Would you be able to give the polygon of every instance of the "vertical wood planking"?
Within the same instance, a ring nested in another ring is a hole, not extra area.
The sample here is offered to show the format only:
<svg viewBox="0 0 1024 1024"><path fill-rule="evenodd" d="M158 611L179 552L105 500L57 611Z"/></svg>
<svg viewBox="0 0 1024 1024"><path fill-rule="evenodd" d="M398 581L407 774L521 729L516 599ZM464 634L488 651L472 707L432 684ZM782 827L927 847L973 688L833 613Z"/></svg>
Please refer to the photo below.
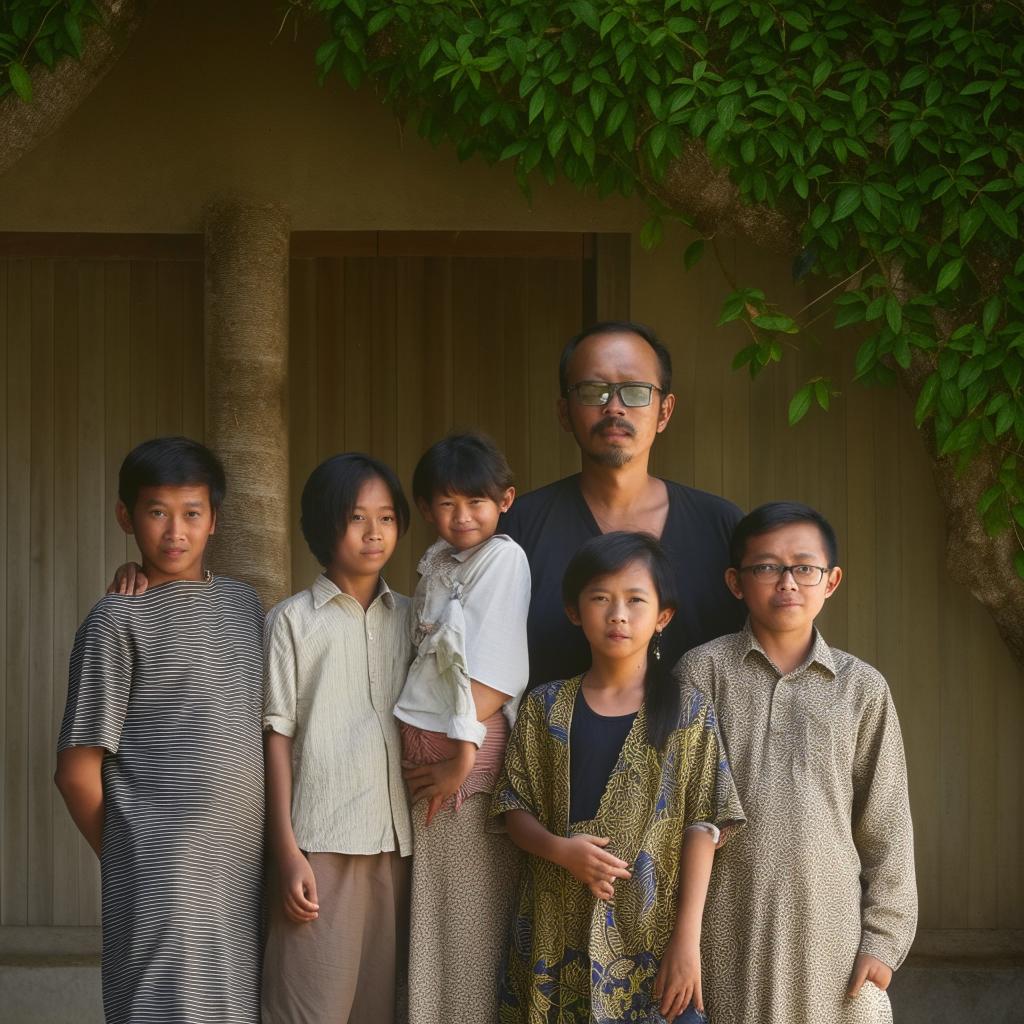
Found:
<svg viewBox="0 0 1024 1024"><path fill-rule="evenodd" d="M394 302L397 363L396 374L396 418L397 444L395 468L404 487L411 490L411 480L415 465L421 454L425 403L431 400L424 387L426 361L429 357L425 340L424 312L426 300L425 260L420 257L406 257L396 261ZM429 531L416 509L412 507L410 530L400 542L388 571L388 579L393 586L407 594L415 584L417 561L429 539Z"/></svg>
<svg viewBox="0 0 1024 1024"><path fill-rule="evenodd" d="M371 392L377 384L375 360L371 354L374 311L372 305L373 259L356 257L345 259L344 274L343 307L341 313L343 328L343 342L344 390L338 389L335 398L343 405L344 450L372 453Z"/></svg>
<svg viewBox="0 0 1024 1024"><path fill-rule="evenodd" d="M50 747L47 760L39 767L47 783L54 761L54 751L66 699L68 659L78 620L77 596L79 543L77 534L79 437L83 446L96 446L100 441L95 435L80 434L78 421L79 327L81 316L78 264L62 259L54 267L54 382L53 571L54 576L53 647ZM78 924L78 835L71 818L51 782L52 846L52 915L41 923Z"/></svg>
<svg viewBox="0 0 1024 1024"><path fill-rule="evenodd" d="M497 385L504 393L504 451L513 471L517 493L524 494L533 487L530 454L529 431L529 387L528 312L526 288L527 260L510 258L502 261L502 372Z"/></svg>
<svg viewBox="0 0 1024 1024"><path fill-rule="evenodd" d="M539 487L561 477L561 442L555 443L559 427L556 414L558 357L565 340L551 316L559 301L556 280L549 261L529 261L527 273L527 327L526 342L529 354L529 425L531 476L531 487Z"/></svg>
<svg viewBox="0 0 1024 1024"><path fill-rule="evenodd" d="M397 382L398 364L396 330L395 283L396 260L392 258L380 258L372 262L371 320L370 331L370 385L368 389L370 401L370 451L394 469L397 457Z"/></svg>
<svg viewBox="0 0 1024 1024"><path fill-rule="evenodd" d="M351 390L359 384L348 380L344 372L345 361L343 307L344 303L345 265L341 259L317 259L316 263L317 285L316 336L317 370L317 462L331 454L346 450L348 446L345 434L345 408Z"/></svg>
<svg viewBox="0 0 1024 1024"><path fill-rule="evenodd" d="M304 483L318 462L317 419L318 415L317 328L317 265L313 259L292 259L290 268L289 405L290 470L291 482L292 590L307 587L316 574L317 564L310 554L301 532L299 503Z"/></svg>
<svg viewBox="0 0 1024 1024"><path fill-rule="evenodd" d="M114 455L108 456L107 430L113 427L110 404L124 408L122 394L115 394L107 373L116 367L107 358L105 336L111 327L108 323L109 268L100 262L83 262L79 267L77 426L80 441L77 454L77 498L76 509L77 549L76 624L82 620L106 588L108 570L106 538L111 529L117 530L116 538L123 552L124 543L113 519L111 487L116 489L116 479L111 479L108 460L113 461ZM77 897L75 905L67 909L68 924L94 925L99 923L99 884L96 858L85 840L73 829ZM127 283L126 268L120 268L120 277ZM123 334L126 339L126 316L122 316ZM118 362L116 368L124 374L125 364ZM65 665L63 676L66 684L67 669Z"/></svg>
<svg viewBox="0 0 1024 1024"><path fill-rule="evenodd" d="M31 442L30 499L31 503L29 601L30 634L29 673L27 678L29 735L27 764L29 799L28 867L28 924L47 924L52 914L52 761L53 673L54 441L54 261L42 259L32 261L31 334Z"/></svg>
<svg viewBox="0 0 1024 1024"><path fill-rule="evenodd" d="M132 263L130 273L130 394L124 396L130 407L129 446L133 446L158 434L158 379L164 376L163 353L158 351L158 289L157 264L151 261Z"/></svg>
<svg viewBox="0 0 1024 1024"><path fill-rule="evenodd" d="M9 260L0 260L0 481L2 485L0 489L0 823L7 830L7 792L11 777L7 762L7 692L9 679L13 685L14 677L8 666L8 620L9 584L8 556L10 549L8 542L8 507L14 498L13 481L9 475L9 362L12 356L13 343L9 342ZM7 842L0 835L0 924L5 923L5 897Z"/></svg>
<svg viewBox="0 0 1024 1024"><path fill-rule="evenodd" d="M196 261L179 264L182 276L182 338L181 349L183 356L181 379L181 431L185 436L202 441L205 437L204 320L203 295L203 263Z"/></svg>
<svg viewBox="0 0 1024 1024"><path fill-rule="evenodd" d="M121 463L133 443L132 412L133 408L132 319L133 296L132 291L133 276L131 263L104 264L104 404L105 416L104 427L105 469L103 517L104 526L105 562L104 584L90 604L100 597L116 567L126 560L139 558L133 541L122 532L114 517L118 488L118 474Z"/></svg>
<svg viewBox="0 0 1024 1024"><path fill-rule="evenodd" d="M7 424L8 456L5 494L8 556L5 599L6 641L0 652L6 663L4 702L4 802L2 852L3 889L0 922L26 924L27 842L27 747L29 628L29 462L31 455L30 420L31 265L21 260L9 263L7 315Z"/></svg>
<svg viewBox="0 0 1024 1024"><path fill-rule="evenodd" d="M488 313L494 310L494 295L483 291L485 272L480 260L459 257L451 259L451 332L452 342L451 385L452 403L450 428L460 430L476 428L486 429L481 419L486 402L478 404L478 394L485 381L482 366L484 359L483 347L495 345L494 335L490 328ZM424 446L434 443L439 437L424 438Z"/></svg>
<svg viewBox="0 0 1024 1024"><path fill-rule="evenodd" d="M964 677L970 692L970 718L966 737L970 769L967 788L968 816L968 834L972 836L987 835L997 836L1001 809L996 801L999 788L997 734L998 691L1003 680L995 675L996 660L986 628L986 613L973 602L969 612L975 621L966 644L970 673ZM964 843L968 856L968 905L967 926L973 928L995 929L998 921L1001 884L999 872L998 842Z"/></svg>
<svg viewBox="0 0 1024 1024"><path fill-rule="evenodd" d="M945 670L940 655L939 632L939 607L948 589L940 573L943 555L943 527L933 494L933 483L923 452L921 439L913 429L902 429L899 434L903 515L896 526L902 551L902 568L906 584L902 589L897 621L908 639L899 650L899 665L888 678L901 722L908 764L911 803L914 823L918 889L920 900L920 928L940 927L938 911L941 891L939 851L948 838L941 828L940 795L936 782L940 775L943 752L940 742L942 714L939 683ZM847 587L862 586L855 578Z"/></svg>
<svg viewBox="0 0 1024 1024"><path fill-rule="evenodd" d="M186 374L190 373L186 362L185 307L185 263L170 261L161 261L156 264L156 346L154 359L156 380L156 412L154 433L161 436L183 434L183 401Z"/></svg>
<svg viewBox="0 0 1024 1024"><path fill-rule="evenodd" d="M7 388L7 551L5 676L4 799L2 827L2 871L0 897L0 925L24 925L28 923L28 757L29 711L28 693L30 636L28 586L31 570L30 560L31 370L31 269L28 260L14 259L8 264L7 338L8 365Z"/></svg>

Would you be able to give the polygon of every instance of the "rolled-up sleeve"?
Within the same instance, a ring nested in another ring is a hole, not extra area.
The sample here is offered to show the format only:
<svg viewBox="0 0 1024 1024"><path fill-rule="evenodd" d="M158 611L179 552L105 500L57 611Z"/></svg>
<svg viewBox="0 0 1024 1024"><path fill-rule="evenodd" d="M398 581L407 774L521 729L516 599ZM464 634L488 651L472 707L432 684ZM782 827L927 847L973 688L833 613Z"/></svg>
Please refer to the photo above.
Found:
<svg viewBox="0 0 1024 1024"><path fill-rule="evenodd" d="M290 621L280 608L271 609L266 619L264 637L264 695L263 728L293 738L296 729L297 680L295 644Z"/></svg>

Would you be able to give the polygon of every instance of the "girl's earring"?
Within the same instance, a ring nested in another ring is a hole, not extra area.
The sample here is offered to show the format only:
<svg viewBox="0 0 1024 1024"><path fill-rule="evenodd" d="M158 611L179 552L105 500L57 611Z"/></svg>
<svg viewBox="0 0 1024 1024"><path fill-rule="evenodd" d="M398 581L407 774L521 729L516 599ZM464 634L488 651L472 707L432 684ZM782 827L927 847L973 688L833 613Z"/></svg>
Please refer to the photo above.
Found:
<svg viewBox="0 0 1024 1024"><path fill-rule="evenodd" d="M660 648L661 640L661 630L656 630L651 642L651 652L655 660L661 661L661 652Z"/></svg>

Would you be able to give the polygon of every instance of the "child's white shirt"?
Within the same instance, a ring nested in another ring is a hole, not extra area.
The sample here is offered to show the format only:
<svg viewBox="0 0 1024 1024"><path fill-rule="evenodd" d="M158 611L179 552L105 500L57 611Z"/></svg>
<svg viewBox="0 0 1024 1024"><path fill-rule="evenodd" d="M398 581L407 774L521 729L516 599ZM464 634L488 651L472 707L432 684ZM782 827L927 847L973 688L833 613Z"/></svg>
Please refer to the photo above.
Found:
<svg viewBox="0 0 1024 1024"><path fill-rule="evenodd" d="M503 708L511 726L519 700L528 682L527 619L531 593L530 567L522 548L507 535L497 534L475 547L461 552L441 539L429 548L417 566L421 576L414 595L410 623L416 655L394 713L402 722L481 746L487 730L478 719L472 694L471 679L510 696Z"/></svg>

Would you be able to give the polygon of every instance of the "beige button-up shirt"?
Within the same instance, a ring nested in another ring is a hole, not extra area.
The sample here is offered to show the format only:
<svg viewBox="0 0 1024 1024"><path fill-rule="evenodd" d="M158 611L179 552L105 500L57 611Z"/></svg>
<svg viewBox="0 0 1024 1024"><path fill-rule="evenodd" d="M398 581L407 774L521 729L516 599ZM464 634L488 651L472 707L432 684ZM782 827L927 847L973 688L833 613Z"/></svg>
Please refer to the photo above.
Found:
<svg viewBox="0 0 1024 1024"><path fill-rule="evenodd" d="M399 729L393 713L411 658L408 598L392 592L382 580L376 597L365 612L357 600L342 592L324 575L319 575L311 587L276 605L267 616L265 634L265 663L264 728L292 738L292 822L297 844L303 851L370 854L398 849L403 856L412 853L411 827L405 786L401 773L401 746Z"/></svg>

